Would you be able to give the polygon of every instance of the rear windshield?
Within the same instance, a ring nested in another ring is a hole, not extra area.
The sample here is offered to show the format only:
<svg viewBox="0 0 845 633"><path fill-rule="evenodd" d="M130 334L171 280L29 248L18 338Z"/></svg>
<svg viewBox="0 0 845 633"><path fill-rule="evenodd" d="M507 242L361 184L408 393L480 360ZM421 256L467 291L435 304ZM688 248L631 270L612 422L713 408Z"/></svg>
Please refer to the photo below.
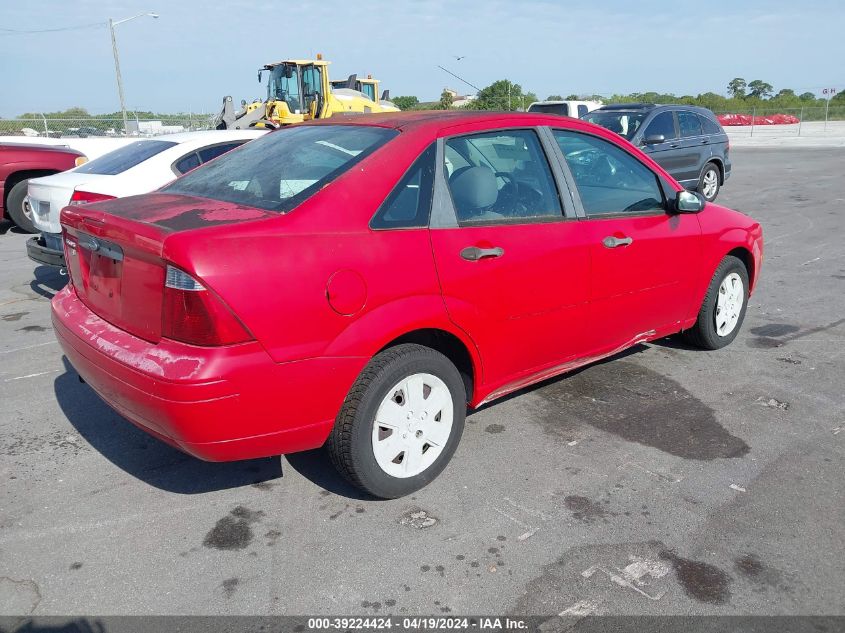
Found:
<svg viewBox="0 0 845 633"><path fill-rule="evenodd" d="M367 126L327 125L293 127L270 133L224 155L212 162L197 168L166 187L162 191L225 201L272 211L287 212L398 134L396 130Z"/></svg>
<svg viewBox="0 0 845 633"><path fill-rule="evenodd" d="M131 168L171 147L175 146L176 142L159 140L144 140L134 142L106 154L83 165L75 170L78 173L105 175L117 175Z"/></svg>
<svg viewBox="0 0 845 633"><path fill-rule="evenodd" d="M533 112L554 114L568 116L569 112L568 104L536 104L536 103L529 106L528 112Z"/></svg>
<svg viewBox="0 0 845 633"><path fill-rule="evenodd" d="M630 141L639 129L647 113L640 112L624 111L598 111L593 111L581 117L584 120L601 126L611 131L620 134Z"/></svg>

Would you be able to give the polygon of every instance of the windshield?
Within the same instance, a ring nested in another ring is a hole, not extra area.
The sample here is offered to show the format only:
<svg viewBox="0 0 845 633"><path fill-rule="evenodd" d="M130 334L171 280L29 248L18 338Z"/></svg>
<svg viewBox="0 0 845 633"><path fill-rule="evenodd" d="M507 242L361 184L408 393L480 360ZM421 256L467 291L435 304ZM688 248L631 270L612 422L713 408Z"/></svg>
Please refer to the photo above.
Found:
<svg viewBox="0 0 845 633"><path fill-rule="evenodd" d="M104 175L117 175L135 166L177 144L171 141L153 140L141 140L119 148L87 163L75 169L76 173Z"/></svg>
<svg viewBox="0 0 845 633"><path fill-rule="evenodd" d="M296 114L302 113L302 105L300 89L300 81L299 68L294 65L281 64L272 68L270 74L267 97L268 101L278 100L286 102L291 113ZM285 71L286 68L290 71L291 77L285 77Z"/></svg>
<svg viewBox="0 0 845 633"><path fill-rule="evenodd" d="M242 146L205 165L198 167L162 190L166 192L215 199L267 210L285 212L292 209L398 134L396 130L368 126L329 125L292 127L273 132Z"/></svg>
<svg viewBox="0 0 845 633"><path fill-rule="evenodd" d="M641 112L623 111L593 111L582 117L583 120L602 126L625 137L626 139L631 140L638 130L647 114Z"/></svg>

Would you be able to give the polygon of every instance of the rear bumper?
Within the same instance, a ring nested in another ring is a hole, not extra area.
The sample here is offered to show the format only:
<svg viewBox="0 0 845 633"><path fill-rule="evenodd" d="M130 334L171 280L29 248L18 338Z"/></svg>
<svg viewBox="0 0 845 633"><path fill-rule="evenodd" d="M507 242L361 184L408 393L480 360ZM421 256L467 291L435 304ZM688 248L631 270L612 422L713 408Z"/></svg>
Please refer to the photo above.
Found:
<svg viewBox="0 0 845 633"><path fill-rule="evenodd" d="M65 267L64 255L63 250L49 247L46 243L43 235L30 238L27 242L27 254L30 259L40 264L50 266L61 267Z"/></svg>
<svg viewBox="0 0 845 633"><path fill-rule="evenodd" d="M106 402L135 425L191 455L210 461L231 461L295 452L319 447L325 442L348 390L368 359L358 358L319 358L287 363L275 363L257 342L228 347L208 348L192 346L164 339L156 344L137 338L107 323L83 305L70 285L55 295L52 304L52 320L60 346L78 373Z"/></svg>

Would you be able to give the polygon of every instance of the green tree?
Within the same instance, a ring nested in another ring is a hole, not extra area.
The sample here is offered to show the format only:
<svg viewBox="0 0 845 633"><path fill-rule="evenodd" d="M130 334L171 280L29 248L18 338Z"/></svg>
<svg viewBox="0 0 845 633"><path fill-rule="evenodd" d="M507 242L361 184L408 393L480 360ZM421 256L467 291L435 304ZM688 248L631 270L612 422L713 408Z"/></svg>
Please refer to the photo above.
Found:
<svg viewBox="0 0 845 633"><path fill-rule="evenodd" d="M414 109L419 103L419 99L415 96L398 96L390 100L401 110L407 110Z"/></svg>
<svg viewBox="0 0 845 633"><path fill-rule="evenodd" d="M748 97L755 97L761 99L767 99L772 95L773 89L772 85L756 78L754 81L749 82L747 86L749 90Z"/></svg>
<svg viewBox="0 0 845 633"><path fill-rule="evenodd" d="M439 109L446 110L451 109L453 101L453 96L448 90L444 90L441 94L439 105Z"/></svg>
<svg viewBox="0 0 845 633"><path fill-rule="evenodd" d="M774 98L778 99L782 98L791 99L796 97L794 90L785 88L780 90L776 93Z"/></svg>
<svg viewBox="0 0 845 633"><path fill-rule="evenodd" d="M562 101L565 99L560 95L555 95L550 95L545 99L548 101Z"/></svg>
<svg viewBox="0 0 845 633"><path fill-rule="evenodd" d="M816 98L815 94L811 92L805 92L798 96L798 98L802 101L814 101Z"/></svg>
<svg viewBox="0 0 845 633"><path fill-rule="evenodd" d="M745 97L747 85L745 79L737 77L730 81L727 86L727 90L730 96L734 98L741 98Z"/></svg>
<svg viewBox="0 0 845 633"><path fill-rule="evenodd" d="M831 102L836 104L839 105L845 104L845 91L836 93L830 100Z"/></svg>
<svg viewBox="0 0 845 633"><path fill-rule="evenodd" d="M524 92L521 86L503 78L495 82L479 91L476 100L468 104L468 108L479 110L496 110L515 111L522 108L523 104L527 108L530 103L538 100L536 94L529 92Z"/></svg>

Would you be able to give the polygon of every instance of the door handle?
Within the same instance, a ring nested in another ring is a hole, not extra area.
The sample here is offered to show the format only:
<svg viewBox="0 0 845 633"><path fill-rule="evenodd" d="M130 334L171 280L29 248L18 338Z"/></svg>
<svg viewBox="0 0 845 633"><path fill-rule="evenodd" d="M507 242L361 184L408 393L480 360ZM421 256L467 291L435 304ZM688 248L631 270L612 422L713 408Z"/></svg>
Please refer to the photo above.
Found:
<svg viewBox="0 0 845 633"><path fill-rule="evenodd" d="M465 247L460 253L460 256L464 259L470 261L477 261L486 258L496 258L500 257L504 254L504 250L500 247L482 248L475 246Z"/></svg>
<svg viewBox="0 0 845 633"><path fill-rule="evenodd" d="M622 246L626 246L630 245L634 240L630 237L620 238L613 236L607 236L602 240L602 244L607 248L614 248Z"/></svg>
<svg viewBox="0 0 845 633"><path fill-rule="evenodd" d="M670 148L678 148L679 146L679 144L677 143L672 143L671 145L670 143Z"/></svg>
<svg viewBox="0 0 845 633"><path fill-rule="evenodd" d="M702 144L709 144L709 139L706 139L706 138L701 141Z"/></svg>

